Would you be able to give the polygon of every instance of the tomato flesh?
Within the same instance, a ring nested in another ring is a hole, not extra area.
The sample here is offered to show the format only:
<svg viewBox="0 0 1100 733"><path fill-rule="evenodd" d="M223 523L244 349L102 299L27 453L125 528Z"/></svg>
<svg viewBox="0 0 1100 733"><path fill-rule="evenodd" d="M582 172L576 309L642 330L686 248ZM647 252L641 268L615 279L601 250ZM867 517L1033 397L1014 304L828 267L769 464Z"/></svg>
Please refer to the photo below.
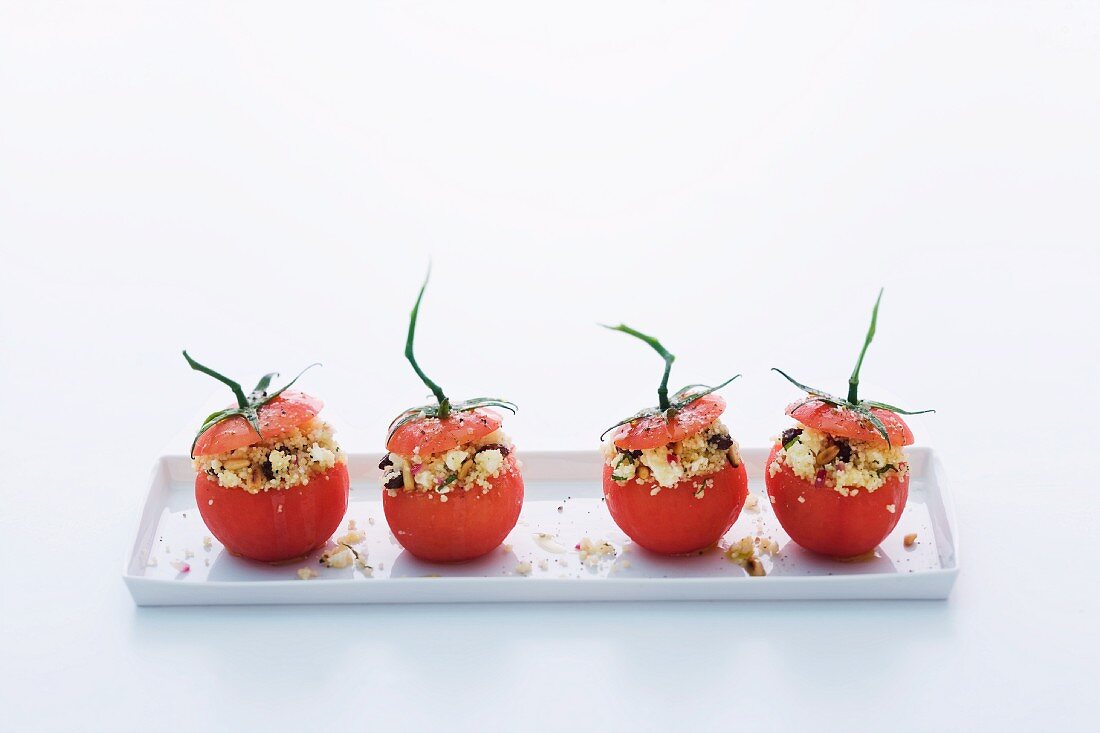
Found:
<svg viewBox="0 0 1100 733"><path fill-rule="evenodd" d="M786 410L786 414L808 427L836 436L862 442L885 443L882 436L871 423L851 410L834 407L823 402L814 400L791 403ZM880 408L871 408L870 412L882 422L890 438L890 443L895 446L911 445L914 441L913 433L900 415Z"/></svg>
<svg viewBox="0 0 1100 733"><path fill-rule="evenodd" d="M444 419L429 417L413 420L397 428L387 441L387 450L405 456L411 456L417 448L420 455L432 455L450 450L461 445L476 441L498 429L502 421L501 416L494 410L483 408L473 410L451 413Z"/></svg>
<svg viewBox="0 0 1100 733"><path fill-rule="evenodd" d="M843 496L832 488L820 487L795 475L788 465L782 463L779 471L773 476L769 469L765 469L765 482L775 515L787 534L800 546L823 555L845 559L868 553L879 545L898 524L907 500L909 481L908 473L900 477L895 472L874 493L862 489L854 496ZM765 465L770 467L780 448L774 446ZM891 504L895 510L886 509Z"/></svg>
<svg viewBox="0 0 1100 733"><path fill-rule="evenodd" d="M198 509L208 529L232 554L268 563L284 562L302 557L325 543L339 527L348 505L349 478L346 464L338 463L323 473L311 476L308 484L251 494L239 488L223 487L203 472L196 476L195 493Z"/></svg>
<svg viewBox="0 0 1100 733"><path fill-rule="evenodd" d="M696 400L685 407L669 420L662 414L640 418L617 428L612 437L613 445L628 450L641 450L654 448L673 442L677 442L700 432L711 424L724 412L726 405L724 398L712 393Z"/></svg>
<svg viewBox="0 0 1100 733"><path fill-rule="evenodd" d="M709 547L719 541L735 522L746 501L748 493L747 473L744 464L734 467L727 462L724 468L711 476L686 479L651 496L651 490L658 485L652 479L641 484L631 480L622 485L611 479L611 467L604 463L603 488L607 506L615 522L635 543L653 552L671 555L691 553ZM695 485L706 478L711 479L712 485L706 488L702 498L695 498Z"/></svg>
<svg viewBox="0 0 1100 733"><path fill-rule="evenodd" d="M216 455L274 438L313 419L323 407L322 401L305 393L287 390L258 410L258 421L262 434L262 438L243 416L234 416L217 423L199 436L194 448L193 456Z"/></svg>
<svg viewBox="0 0 1100 733"><path fill-rule="evenodd" d="M462 562L482 556L497 548L516 524L522 507L524 492L523 480L513 457L509 458L497 476L486 480L492 487L486 494L476 484L468 490L459 489L447 494L446 502L434 492L397 490L396 496L383 489L383 508L390 528L398 542L411 554L423 560L435 562Z"/></svg>

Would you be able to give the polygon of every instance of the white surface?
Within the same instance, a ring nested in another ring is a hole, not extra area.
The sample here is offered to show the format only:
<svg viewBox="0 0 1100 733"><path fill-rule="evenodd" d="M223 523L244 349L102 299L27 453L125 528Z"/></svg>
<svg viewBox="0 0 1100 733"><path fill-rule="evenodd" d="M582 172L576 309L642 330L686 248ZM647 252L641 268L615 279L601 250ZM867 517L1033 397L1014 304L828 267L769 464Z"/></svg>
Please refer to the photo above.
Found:
<svg viewBox="0 0 1100 733"><path fill-rule="evenodd" d="M693 728L903 730L1092 728L1097 631L1095 441L1100 173L1100 10L1095 3L734 4L730 3L341 3L277 9L270 3L9 2L0 17L0 406L0 571L0 727L16 730L124 730L313 729L319 722L364 728L537 729ZM180 347L242 378L323 360L304 385L327 399L347 450L378 450L387 419L424 393L399 356L406 314L429 252L437 267L421 330L423 365L458 396L500 392L523 407L508 427L520 449L590 449L606 424L650 402L661 364L641 345L591 325L621 319L660 335L678 355L674 384L746 374L727 390L730 428L751 446L785 425L780 409L795 393L767 368L776 365L817 386L843 387L877 286L887 284L879 335L865 363L866 395L941 412L912 421L921 442L942 449L957 501L966 565L948 602L726 603L136 609L117 574L152 458L185 447L166 444L217 386L184 369ZM469 343L479 328L508 349L476 359Z"/></svg>
<svg viewBox="0 0 1100 733"><path fill-rule="evenodd" d="M615 524L605 506L600 481L602 457L598 451L574 452L525 451L522 455L525 495L520 520L499 549L469 564L425 563L404 552L385 523L377 467L382 453L347 455L351 483L348 516L366 538L354 548L370 569L328 568L318 563L324 547L300 561L274 566L234 557L211 537L195 507L193 464L185 454L158 459L123 575L136 603L143 606L182 605L596 601L709 600L942 599L948 596L959 570L956 527L942 467L930 449L910 448L911 481L908 500L897 527L870 558L857 562L840 562L815 556L793 545L771 511L764 484L766 447L742 450L755 506L746 508L715 549L687 557L661 557L636 546ZM758 553L767 576L753 577L723 554L745 536L775 541L778 554ZM615 553L583 561L575 550L583 538L612 545ZM313 571L315 577L305 582L296 575L302 567ZM912 531L920 540L907 549L902 539ZM343 535L349 526L345 521L336 535Z"/></svg>

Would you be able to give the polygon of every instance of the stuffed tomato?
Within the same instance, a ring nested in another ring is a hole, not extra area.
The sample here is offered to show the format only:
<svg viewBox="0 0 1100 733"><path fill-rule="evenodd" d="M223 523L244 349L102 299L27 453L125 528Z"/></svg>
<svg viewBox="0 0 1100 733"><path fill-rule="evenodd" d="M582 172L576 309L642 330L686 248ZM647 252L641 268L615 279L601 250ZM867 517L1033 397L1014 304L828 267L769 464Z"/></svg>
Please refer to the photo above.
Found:
<svg viewBox="0 0 1100 733"><path fill-rule="evenodd" d="M279 390L267 391L274 374L266 375L247 396L239 384L195 361L183 352L191 367L217 379L232 388L238 404L207 417L192 446L192 457L196 471L195 492L199 512L210 531L232 554L263 562L278 563L300 558L325 543L338 527L347 509L349 481L345 455L334 440L332 427L317 417L324 403L308 394L288 389L297 378Z"/></svg>
<svg viewBox="0 0 1100 733"><path fill-rule="evenodd" d="M387 453L380 463L384 513L395 538L412 555L432 562L460 562L477 558L497 548L516 525L522 507L524 490L521 468L510 439L501 428L501 416L492 407L515 411L514 404L497 398L477 398L453 404L438 385L426 376L416 361L412 348L420 304L427 284L425 278L411 315L405 354L413 369L435 396L436 403L407 409L392 422L387 442Z"/></svg>
<svg viewBox="0 0 1100 733"><path fill-rule="evenodd" d="M766 487L777 519L794 542L814 552L843 559L866 555L882 542L898 524L908 499L909 463L903 448L913 443L913 434L901 416L932 411L908 411L883 403L858 398L859 374L863 359L875 333L880 296L872 312L871 325L849 384L848 396L844 399L799 383L780 370L775 370L807 393L807 397L788 406L785 413L797 422L774 441L765 472Z"/></svg>
<svg viewBox="0 0 1100 733"><path fill-rule="evenodd" d="M716 544L735 522L748 496L747 474L736 443L720 418L726 407L724 399L713 393L737 377L712 388L694 384L669 396L667 384L673 357L657 340L622 324L614 329L644 340L661 355L667 365L658 392L658 406L644 410L612 427L613 436L604 449L603 486L607 506L615 522L636 544L660 554L688 554Z"/></svg>

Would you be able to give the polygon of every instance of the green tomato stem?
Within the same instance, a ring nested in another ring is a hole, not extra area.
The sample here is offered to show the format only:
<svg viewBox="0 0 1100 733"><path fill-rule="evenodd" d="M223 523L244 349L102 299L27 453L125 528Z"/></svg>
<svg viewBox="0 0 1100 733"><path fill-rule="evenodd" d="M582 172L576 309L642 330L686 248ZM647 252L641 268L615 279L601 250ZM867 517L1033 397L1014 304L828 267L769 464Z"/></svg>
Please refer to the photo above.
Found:
<svg viewBox="0 0 1100 733"><path fill-rule="evenodd" d="M418 364L415 358L413 348L415 332L419 309L424 293L430 277L431 270L430 265L411 313L405 349L405 356L416 373L427 387L431 390L439 405L438 416L442 420L450 414L450 401L439 386L425 374Z"/></svg>
<svg viewBox="0 0 1100 733"><path fill-rule="evenodd" d="M873 309L871 321L864 343L853 371L849 379L848 402L855 406L859 404L858 396L859 376L863 361L868 348L875 336L879 306L884 289L881 287Z"/></svg>

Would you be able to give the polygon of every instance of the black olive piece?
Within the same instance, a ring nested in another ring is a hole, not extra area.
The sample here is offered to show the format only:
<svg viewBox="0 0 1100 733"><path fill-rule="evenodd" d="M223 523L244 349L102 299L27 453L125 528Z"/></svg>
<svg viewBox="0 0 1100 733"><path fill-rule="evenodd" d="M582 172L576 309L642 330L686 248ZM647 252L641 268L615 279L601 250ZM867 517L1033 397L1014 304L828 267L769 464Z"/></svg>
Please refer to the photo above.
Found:
<svg viewBox="0 0 1100 733"><path fill-rule="evenodd" d="M403 488L404 484L403 477L400 473L391 478L383 485L387 489L398 489Z"/></svg>
<svg viewBox="0 0 1100 733"><path fill-rule="evenodd" d="M846 440L840 439L836 439L834 444L838 447L839 451L837 459L842 462L847 463L851 461L852 451L850 444Z"/></svg>
<svg viewBox="0 0 1100 733"><path fill-rule="evenodd" d="M261 465L261 470L266 479L270 480L274 479L274 473L269 459L265 459L265 460Z"/></svg>
<svg viewBox="0 0 1100 733"><path fill-rule="evenodd" d="M706 441L710 444L721 450L725 450L733 445L733 439L727 434L716 434L709 437Z"/></svg>
<svg viewBox="0 0 1100 733"><path fill-rule="evenodd" d="M782 433L781 438L781 444L784 446L788 446L791 442L802 434L802 429L798 428L789 428Z"/></svg>
<svg viewBox="0 0 1100 733"><path fill-rule="evenodd" d="M502 457L507 457L510 452L508 448L501 444L487 444L479 447L475 453L475 455L483 451L496 449L501 452Z"/></svg>
<svg viewBox="0 0 1100 733"><path fill-rule="evenodd" d="M381 460L378 465L379 469L383 470L388 467L393 465L393 463L390 454L387 453Z"/></svg>

